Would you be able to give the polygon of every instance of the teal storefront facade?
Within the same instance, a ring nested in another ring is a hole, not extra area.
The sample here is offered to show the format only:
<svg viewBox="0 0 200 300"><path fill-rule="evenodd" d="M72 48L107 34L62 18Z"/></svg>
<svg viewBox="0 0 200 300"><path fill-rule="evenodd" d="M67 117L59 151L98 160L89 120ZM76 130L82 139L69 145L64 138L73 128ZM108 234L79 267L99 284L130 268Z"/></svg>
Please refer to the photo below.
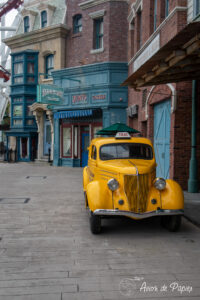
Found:
<svg viewBox="0 0 200 300"><path fill-rule="evenodd" d="M128 68L127 63L109 62L107 63L101 63L65 69L52 72L54 83L57 86L63 88L64 92L64 97L62 105L51 105L54 118L54 150L53 165L58 166L65 166L78 167L87 165L87 149L91 139L95 137L97 131L114 123L119 122L126 123L126 110L128 103L128 91L127 87L121 87L120 84L127 78L128 72Z"/></svg>

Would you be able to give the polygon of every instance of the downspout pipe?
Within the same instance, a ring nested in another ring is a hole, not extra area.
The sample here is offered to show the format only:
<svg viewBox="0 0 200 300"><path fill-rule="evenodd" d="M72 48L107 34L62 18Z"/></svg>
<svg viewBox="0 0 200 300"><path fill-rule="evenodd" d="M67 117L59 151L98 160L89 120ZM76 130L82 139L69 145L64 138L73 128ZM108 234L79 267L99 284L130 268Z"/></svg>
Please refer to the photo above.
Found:
<svg viewBox="0 0 200 300"><path fill-rule="evenodd" d="M189 168L188 190L188 192L193 193L198 193L199 191L198 171L198 167L196 150L197 146L196 142L197 126L197 80L193 80L192 83L192 121L191 140L191 156Z"/></svg>

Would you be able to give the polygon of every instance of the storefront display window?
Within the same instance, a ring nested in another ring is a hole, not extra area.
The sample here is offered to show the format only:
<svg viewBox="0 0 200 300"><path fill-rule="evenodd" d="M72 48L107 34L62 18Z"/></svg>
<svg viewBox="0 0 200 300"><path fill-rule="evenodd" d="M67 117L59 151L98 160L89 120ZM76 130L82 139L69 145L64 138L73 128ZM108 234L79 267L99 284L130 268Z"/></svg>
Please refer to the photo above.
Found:
<svg viewBox="0 0 200 300"><path fill-rule="evenodd" d="M78 156L78 128L76 125L74 128L74 157L77 158Z"/></svg>
<svg viewBox="0 0 200 300"><path fill-rule="evenodd" d="M62 139L63 143L63 147L62 151L63 157L71 157L71 131L71 127L63 127L63 134Z"/></svg>
<svg viewBox="0 0 200 300"><path fill-rule="evenodd" d="M98 136L96 133L103 128L101 127L103 126L94 126L93 129L93 138L99 137Z"/></svg>

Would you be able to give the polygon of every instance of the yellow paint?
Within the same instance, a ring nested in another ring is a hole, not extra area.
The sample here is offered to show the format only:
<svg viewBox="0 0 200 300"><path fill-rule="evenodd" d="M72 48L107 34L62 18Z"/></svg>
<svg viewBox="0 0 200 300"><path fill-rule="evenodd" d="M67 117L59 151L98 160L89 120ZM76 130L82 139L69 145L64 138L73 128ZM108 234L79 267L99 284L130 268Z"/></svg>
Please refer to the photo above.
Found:
<svg viewBox="0 0 200 300"><path fill-rule="evenodd" d="M99 151L101 146L106 144L121 143L143 143L149 145L153 148L152 144L148 139L144 138L118 139L112 138L99 138L92 140L89 150L88 166L83 169L83 189L86 194L89 207L91 211L95 211L97 209L116 209L143 213L160 209L183 209L184 203L183 193L179 184L172 180L166 180L166 187L163 191L159 191L154 187L153 182L155 178L155 174L156 162L154 152L152 160L136 159L118 159L102 161L99 156ZM119 188L113 192L109 189L107 183L111 178L115 178L119 183ZM91 150L93 145L96 146L97 154L96 159L91 159ZM137 167L139 174L139 192L138 190L137 171L134 165ZM156 204L152 204L151 199L156 199ZM121 206L118 200L123 200L124 202ZM139 204L135 203L139 200Z"/></svg>

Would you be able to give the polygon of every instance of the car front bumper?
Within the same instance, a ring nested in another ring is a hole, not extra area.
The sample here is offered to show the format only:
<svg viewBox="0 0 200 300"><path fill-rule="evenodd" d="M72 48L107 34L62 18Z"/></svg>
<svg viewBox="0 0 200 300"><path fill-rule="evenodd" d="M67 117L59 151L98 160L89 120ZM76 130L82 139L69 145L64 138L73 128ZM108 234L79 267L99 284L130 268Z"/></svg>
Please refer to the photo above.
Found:
<svg viewBox="0 0 200 300"><path fill-rule="evenodd" d="M142 213L135 213L131 211L116 210L106 209L98 209L93 212L94 215L105 216L122 216L129 217L135 219L143 219L156 216L161 216L178 215L182 215L184 214L184 210L180 209L176 210L161 210L163 209L148 212Z"/></svg>

